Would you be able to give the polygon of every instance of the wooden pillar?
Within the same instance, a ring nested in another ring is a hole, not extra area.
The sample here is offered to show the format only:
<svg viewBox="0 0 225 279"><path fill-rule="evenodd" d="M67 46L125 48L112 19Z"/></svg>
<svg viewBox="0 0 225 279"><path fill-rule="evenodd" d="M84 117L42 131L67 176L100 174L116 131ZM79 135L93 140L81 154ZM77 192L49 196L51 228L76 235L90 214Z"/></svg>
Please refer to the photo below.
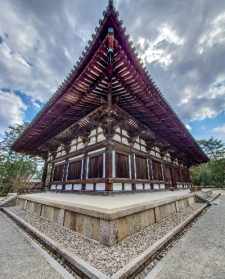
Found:
<svg viewBox="0 0 225 279"><path fill-rule="evenodd" d="M65 184L67 177L68 168L69 164L69 159L67 158L64 165L63 176L63 181L62 179L63 183L63 187L62 190L65 190Z"/></svg>
<svg viewBox="0 0 225 279"><path fill-rule="evenodd" d="M87 172L88 171L87 164L88 163L87 160L88 155L87 148L89 140L89 136L90 132L89 130L86 135L82 136L82 140L84 145L85 145L84 149L83 166L83 170L81 180L82 178L82 191L85 191L86 190L86 186Z"/></svg>
<svg viewBox="0 0 225 279"><path fill-rule="evenodd" d="M83 165L82 180L82 189L84 192L86 184L87 170L87 153L85 149L83 160Z"/></svg>
<svg viewBox="0 0 225 279"><path fill-rule="evenodd" d="M161 169L162 175L162 179L165 183L165 179L164 168L164 163L162 159L161 162Z"/></svg>
<svg viewBox="0 0 225 279"><path fill-rule="evenodd" d="M129 136L130 150L131 166L131 172L132 186L132 190L134 191L136 190L135 181L135 153L133 147L136 137L135 137L130 134Z"/></svg>
<svg viewBox="0 0 225 279"><path fill-rule="evenodd" d="M113 119L111 114L112 106L112 84L113 68L114 48L115 44L114 35L114 30L111 26L108 29L107 41L108 51L107 56L108 54L108 63L107 70L108 82L107 103L107 111L106 124L104 128L103 128L105 136L107 140L107 145L105 153L105 181L106 191L109 192L113 190L112 181L112 152L113 148L112 139L114 131L113 130Z"/></svg>
<svg viewBox="0 0 225 279"><path fill-rule="evenodd" d="M187 168L188 182L192 183L191 182L191 177L190 172L190 168L187 167Z"/></svg>
<svg viewBox="0 0 225 279"><path fill-rule="evenodd" d="M184 182L189 183L193 182L191 180L190 172L190 168L187 166L185 166L185 170L187 178L187 181Z"/></svg>
<svg viewBox="0 0 225 279"><path fill-rule="evenodd" d="M154 189L152 181L154 179L153 172L153 164L152 159L149 154L149 160L150 174L150 181L151 189L153 190Z"/></svg>
<svg viewBox="0 0 225 279"><path fill-rule="evenodd" d="M65 183L67 179L68 168L69 166L69 160L68 157L65 161L63 173L63 178L62 182L63 182L62 190L65 190ZM70 147L71 141L68 140L63 142L64 149L66 153L66 155L69 155L70 149Z"/></svg>
<svg viewBox="0 0 225 279"><path fill-rule="evenodd" d="M151 151L154 145L154 141L150 141L150 139L147 143L148 158L149 166L149 178L151 190L153 190L154 189L152 181L154 179L153 172L153 166L152 159L150 153L151 155Z"/></svg>
<svg viewBox="0 0 225 279"><path fill-rule="evenodd" d="M175 158L173 158L175 157L171 158L171 172L172 186L173 188L177 188L176 182L175 171L174 162Z"/></svg>
<svg viewBox="0 0 225 279"><path fill-rule="evenodd" d="M108 94L108 114L106 118L106 120L107 126L103 129L105 136L107 140L107 144L105 154L105 175L106 191L109 192L113 190L112 181L112 149L113 151L112 141L113 133L114 133L112 125L113 125L113 120L111 115L112 99L112 78L111 67L109 67L109 75Z"/></svg>
<svg viewBox="0 0 225 279"><path fill-rule="evenodd" d="M53 183L53 177L55 165L52 161L52 166L50 176L49 183L50 185L52 181Z"/></svg>
<svg viewBox="0 0 225 279"><path fill-rule="evenodd" d="M148 179L149 181L151 177L150 166L150 161L149 154L146 159L147 161L147 169Z"/></svg>
<svg viewBox="0 0 225 279"><path fill-rule="evenodd" d="M165 165L164 160L165 152L163 151L160 152L161 158L161 164L162 176L165 186L166 189L166 185L165 172Z"/></svg>
<svg viewBox="0 0 225 279"><path fill-rule="evenodd" d="M52 161L54 161L56 158L56 151L58 146L55 145L53 146L50 145L49 148L49 152L51 153L51 157ZM55 163L54 162L51 162L52 164L51 172L49 182L49 187L51 184L52 181L53 183L53 178L55 166Z"/></svg>
<svg viewBox="0 0 225 279"><path fill-rule="evenodd" d="M47 156L46 155L43 168L42 177L42 188L45 188L46 186L46 180L47 176L48 164Z"/></svg>
<svg viewBox="0 0 225 279"><path fill-rule="evenodd" d="M112 152L113 148L112 147L112 143L109 141L108 141L105 153L105 179L106 187L106 191L109 192L113 190L112 181Z"/></svg>

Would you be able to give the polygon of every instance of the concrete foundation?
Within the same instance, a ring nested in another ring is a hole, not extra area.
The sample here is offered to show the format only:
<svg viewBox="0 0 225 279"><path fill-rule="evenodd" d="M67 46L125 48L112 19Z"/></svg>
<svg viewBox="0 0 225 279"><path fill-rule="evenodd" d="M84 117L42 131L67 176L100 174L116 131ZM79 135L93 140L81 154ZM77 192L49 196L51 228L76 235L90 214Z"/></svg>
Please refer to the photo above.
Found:
<svg viewBox="0 0 225 279"><path fill-rule="evenodd" d="M183 209L195 203L195 199L194 195L186 192L182 193L180 191L172 195L168 194L167 197L164 193L162 197L155 200L150 196L148 200L145 196L144 201L140 201L140 194L127 194L128 198L124 196L119 197L123 205L118 206L117 197L101 197L104 201L108 198L108 203L112 198L111 206L104 206L97 206L99 197L91 197L98 200L96 202L88 205L82 202L83 197L78 195L78 200L80 200L80 204L76 202L72 203L70 198L67 196L62 196L60 200L59 195L53 203L53 197L47 193L43 194L35 194L20 196L17 199L17 205L31 214L44 218L50 221L69 228L81 234L85 237L96 240L105 245L110 246L154 223L158 222L162 219ZM129 200L129 195L133 203L126 203L126 200ZM69 195L67 194L59 194L62 195ZM148 193L154 195L154 193Z"/></svg>

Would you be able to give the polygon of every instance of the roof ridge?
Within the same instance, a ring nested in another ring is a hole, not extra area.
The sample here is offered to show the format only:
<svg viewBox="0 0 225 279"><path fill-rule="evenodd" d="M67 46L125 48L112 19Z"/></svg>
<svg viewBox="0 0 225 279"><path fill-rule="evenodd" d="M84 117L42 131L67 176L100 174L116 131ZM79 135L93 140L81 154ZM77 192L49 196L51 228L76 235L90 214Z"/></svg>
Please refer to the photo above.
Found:
<svg viewBox="0 0 225 279"><path fill-rule="evenodd" d="M108 3L108 8L112 9L113 7L114 9L114 1L113 0L109 0Z"/></svg>

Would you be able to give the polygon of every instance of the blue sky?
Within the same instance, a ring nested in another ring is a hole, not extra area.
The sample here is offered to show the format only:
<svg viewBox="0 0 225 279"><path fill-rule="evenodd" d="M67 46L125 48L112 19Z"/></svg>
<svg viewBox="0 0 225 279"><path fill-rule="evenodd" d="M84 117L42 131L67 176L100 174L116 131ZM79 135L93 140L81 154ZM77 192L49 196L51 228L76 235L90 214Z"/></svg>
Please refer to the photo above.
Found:
<svg viewBox="0 0 225 279"><path fill-rule="evenodd" d="M225 140L225 19L225 1L219 0L191 1L179 0L116 0L115 4L140 57L148 69L153 79L159 87L163 94L196 139L207 138L212 136ZM51 0L47 1L41 0L9 0L0 2L1 15L0 20L0 138L8 126L31 120L52 95L75 63L91 36L107 4L107 0L65 0L59 1Z"/></svg>

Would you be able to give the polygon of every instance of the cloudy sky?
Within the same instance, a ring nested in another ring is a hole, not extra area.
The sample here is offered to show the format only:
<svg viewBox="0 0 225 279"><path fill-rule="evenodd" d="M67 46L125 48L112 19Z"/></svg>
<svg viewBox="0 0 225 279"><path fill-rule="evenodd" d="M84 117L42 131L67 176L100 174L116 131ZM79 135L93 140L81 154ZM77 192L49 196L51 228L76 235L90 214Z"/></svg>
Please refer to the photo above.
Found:
<svg viewBox="0 0 225 279"><path fill-rule="evenodd" d="M208 138L212 136L219 137L225 141L225 0L116 0L115 4L125 25L135 44L140 55L150 72L153 79L158 85L166 98L196 138ZM102 16L102 12L108 0L0 0L0 7L1 14L0 19L0 138L8 126L25 121L30 121L54 92L57 87L74 65Z"/></svg>

